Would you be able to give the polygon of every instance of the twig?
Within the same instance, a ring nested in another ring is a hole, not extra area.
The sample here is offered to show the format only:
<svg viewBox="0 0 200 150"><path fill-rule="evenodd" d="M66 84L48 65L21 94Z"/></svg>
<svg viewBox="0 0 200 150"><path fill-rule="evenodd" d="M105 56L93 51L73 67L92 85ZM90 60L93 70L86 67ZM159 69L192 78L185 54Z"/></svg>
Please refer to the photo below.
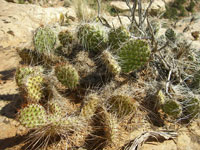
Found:
<svg viewBox="0 0 200 150"><path fill-rule="evenodd" d="M139 136L135 138L136 139L130 142L132 143L129 149L126 150L139 150L144 143L151 137L153 137L157 139L157 140L160 139L168 140L173 139L177 137L177 133L172 131L162 132L155 132L149 131L151 132L145 132Z"/></svg>

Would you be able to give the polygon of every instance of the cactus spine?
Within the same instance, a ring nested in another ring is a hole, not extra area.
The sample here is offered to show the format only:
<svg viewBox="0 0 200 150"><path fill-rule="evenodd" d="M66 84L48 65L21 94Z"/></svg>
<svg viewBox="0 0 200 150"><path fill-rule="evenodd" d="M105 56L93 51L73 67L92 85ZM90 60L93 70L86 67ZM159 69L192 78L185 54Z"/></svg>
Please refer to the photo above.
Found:
<svg viewBox="0 0 200 150"><path fill-rule="evenodd" d="M96 52L102 51L106 46L107 41L108 39L105 27L104 27L99 24L95 23L93 24L84 24L79 27L78 32L78 38L81 44L85 49Z"/></svg>
<svg viewBox="0 0 200 150"><path fill-rule="evenodd" d="M109 73L113 74L115 77L115 75L119 75L121 71L121 68L118 63L112 55L108 50L106 50L102 52L101 57L101 58L107 69Z"/></svg>
<svg viewBox="0 0 200 150"><path fill-rule="evenodd" d="M18 118L21 124L28 128L35 129L33 128L37 128L43 126L47 123L47 117L46 110L41 105L37 104L31 104L25 107L26 108L21 109L18 115Z"/></svg>
<svg viewBox="0 0 200 150"><path fill-rule="evenodd" d="M76 88L79 83L79 75L76 69L71 65L66 63L67 64L63 63L65 64L60 64L55 67L55 75L60 82L65 86L70 89L72 89L72 90Z"/></svg>
<svg viewBox="0 0 200 150"><path fill-rule="evenodd" d="M122 46L119 52L118 53L120 63L122 70L122 72L126 72L125 73L138 69L143 66L147 63L150 57L150 49L148 44L147 41L141 40L130 40L126 42Z"/></svg>

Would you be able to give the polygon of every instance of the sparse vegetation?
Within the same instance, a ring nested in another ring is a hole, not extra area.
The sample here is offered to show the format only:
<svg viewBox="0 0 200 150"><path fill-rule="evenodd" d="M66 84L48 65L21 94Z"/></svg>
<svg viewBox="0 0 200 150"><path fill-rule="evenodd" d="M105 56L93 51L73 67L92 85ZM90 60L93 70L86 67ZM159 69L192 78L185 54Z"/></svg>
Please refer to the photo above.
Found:
<svg viewBox="0 0 200 150"><path fill-rule="evenodd" d="M191 48L191 44L177 35L173 27L169 27L160 35L158 35L161 25L148 15L148 9L142 9L142 4L140 0L135 1L134 5L130 5L128 0L126 1L132 15L128 16L131 24L125 26L121 24L119 27L111 26L105 26L105 19L92 9L98 6L96 0L72 0L67 3L75 8L78 23L73 24L75 32L72 32L64 27L55 30L55 26L47 26L39 27L35 32L33 38L33 48L18 51L23 63L17 70L15 75L15 79L20 91L22 104L18 110L17 117L20 124L27 128L29 149L46 149L50 144L64 140L66 145L65 149L108 150L120 149L124 150L128 143L135 139L134 132L139 126L143 126L144 122L149 125L148 128L152 126L168 127L168 124L179 123L181 124L190 122L200 115L200 76L199 78L200 63L199 52ZM168 6L164 16L171 19L175 19L186 15L186 11L192 12L194 8L194 1L191 0L189 6L185 7L186 0L176 0ZM140 124L138 121L142 120Z"/></svg>

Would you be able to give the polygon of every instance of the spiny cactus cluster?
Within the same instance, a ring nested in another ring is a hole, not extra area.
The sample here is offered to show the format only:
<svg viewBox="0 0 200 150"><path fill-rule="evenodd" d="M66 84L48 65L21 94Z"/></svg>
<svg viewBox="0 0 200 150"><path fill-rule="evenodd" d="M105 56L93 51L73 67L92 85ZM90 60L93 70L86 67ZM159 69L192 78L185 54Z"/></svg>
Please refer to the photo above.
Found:
<svg viewBox="0 0 200 150"><path fill-rule="evenodd" d="M21 108L18 113L18 119L21 124L30 129L37 131L35 137L39 135L49 137L60 136L67 138L68 144L74 147L87 147L87 143L90 143L91 139L98 141L97 137L106 142L105 149L115 149L123 146L126 142L121 138L120 134L124 135L123 139L127 139L130 134L125 125L120 124L124 120L133 119L138 110L138 105L131 95L122 93L114 94L115 88L108 97L100 93L104 90L104 85L111 80L122 85L124 79L123 75L143 68L150 61L151 52L149 44L147 40L131 39L131 33L124 27L120 27L116 29L109 29L97 23L87 23L77 27L77 33L72 36L69 31L61 31L57 34L49 27L40 27L34 35L34 50L26 50L24 54L20 50L20 56L30 56L34 61L27 61L22 57L26 65L20 66L17 70L15 78L20 91L24 98L24 105L26 106ZM170 100L166 100L163 93L157 93L158 107L165 113L173 118L177 118L181 115L186 112L178 102ZM84 58L79 61L80 68L76 66L77 58L80 53L87 54L89 61ZM93 91L91 86L96 85L96 91L88 96L88 91ZM60 50L65 50L69 54L61 53L56 53ZM195 110L192 108L188 107L187 111ZM98 147L102 143L98 143L94 149ZM57 43L59 43L60 49L57 49ZM103 80L103 84L96 82ZM83 73L86 65L87 70Z"/></svg>
<svg viewBox="0 0 200 150"><path fill-rule="evenodd" d="M197 98L193 98L189 100L181 100L183 101L182 103L176 100L170 99L165 96L162 91L159 91L156 95L157 105L157 109L159 109L161 113L161 117L163 115L167 115L168 119L172 120L176 120L182 118L192 119L193 118L200 113L200 100Z"/></svg>

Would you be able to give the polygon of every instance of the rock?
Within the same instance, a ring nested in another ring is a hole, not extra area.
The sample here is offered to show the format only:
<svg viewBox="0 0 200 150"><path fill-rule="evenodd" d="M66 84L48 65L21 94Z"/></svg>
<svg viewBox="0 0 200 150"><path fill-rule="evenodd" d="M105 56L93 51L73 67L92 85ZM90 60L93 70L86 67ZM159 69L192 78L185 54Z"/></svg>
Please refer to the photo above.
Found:
<svg viewBox="0 0 200 150"><path fill-rule="evenodd" d="M111 1L110 4L110 6L121 12L128 11L129 11L129 7L127 6L126 2L120 1ZM130 3L130 6L132 6L132 3Z"/></svg>
<svg viewBox="0 0 200 150"><path fill-rule="evenodd" d="M153 2L149 10L149 14L153 16L157 16L161 14L166 11L165 4L162 0L157 0Z"/></svg>
<svg viewBox="0 0 200 150"><path fill-rule="evenodd" d="M157 0L153 2L149 10L150 15L155 16L159 15L164 12L165 12L166 8L165 7L165 3L161 0ZM112 7L119 11L120 12L122 12L129 11L129 7L127 6L126 2L120 1L114 1L110 2L111 7ZM146 9L148 7L149 3L144 2L143 4L142 2L143 9ZM130 2L130 6L132 7L133 3ZM138 7L137 8L138 10Z"/></svg>
<svg viewBox="0 0 200 150"><path fill-rule="evenodd" d="M4 48L9 46L12 47L16 47L23 43L26 43L32 41L33 34L36 29L37 28L42 25L46 25L58 23L60 21L60 17L61 13L64 14L67 12L67 9L63 7L54 8L52 7L47 8L43 8L39 6L28 4L21 4L9 3L3 0L0 0L1 5L0 6L0 29L1 27L0 34L0 46Z"/></svg>
<svg viewBox="0 0 200 150"><path fill-rule="evenodd" d="M104 16L104 17L111 26L113 26L113 24L115 28L119 28L117 27L121 26L120 22L118 18L119 17L108 16ZM120 16L120 18L124 26L126 26L130 24L131 23L129 19L128 18L124 16Z"/></svg>

